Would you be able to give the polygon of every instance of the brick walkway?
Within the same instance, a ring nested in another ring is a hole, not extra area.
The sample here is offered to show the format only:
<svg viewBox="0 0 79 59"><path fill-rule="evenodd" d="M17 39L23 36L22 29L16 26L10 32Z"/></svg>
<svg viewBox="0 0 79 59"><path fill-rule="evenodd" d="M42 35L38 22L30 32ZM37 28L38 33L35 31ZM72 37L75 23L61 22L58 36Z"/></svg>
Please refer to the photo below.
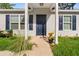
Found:
<svg viewBox="0 0 79 59"><path fill-rule="evenodd" d="M35 42L33 43L37 44L37 46L33 46L33 49L32 50L27 52L28 55L31 56L52 56L53 55L51 49L49 45L43 38L37 37L33 37L31 41L31 42Z"/></svg>

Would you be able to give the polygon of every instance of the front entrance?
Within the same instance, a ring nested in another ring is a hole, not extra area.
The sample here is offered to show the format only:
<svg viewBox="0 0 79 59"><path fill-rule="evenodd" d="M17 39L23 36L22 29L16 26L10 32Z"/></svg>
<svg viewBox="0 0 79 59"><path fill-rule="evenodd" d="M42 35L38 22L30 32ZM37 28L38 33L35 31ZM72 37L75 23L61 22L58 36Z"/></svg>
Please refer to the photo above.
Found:
<svg viewBox="0 0 79 59"><path fill-rule="evenodd" d="M36 35L46 35L46 15L36 15Z"/></svg>

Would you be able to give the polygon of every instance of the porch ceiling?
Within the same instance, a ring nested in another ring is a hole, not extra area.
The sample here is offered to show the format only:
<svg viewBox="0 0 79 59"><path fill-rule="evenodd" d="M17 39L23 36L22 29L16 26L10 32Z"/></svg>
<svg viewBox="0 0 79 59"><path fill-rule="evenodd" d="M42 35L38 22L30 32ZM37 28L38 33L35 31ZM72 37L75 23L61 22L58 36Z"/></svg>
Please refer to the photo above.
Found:
<svg viewBox="0 0 79 59"><path fill-rule="evenodd" d="M34 8L48 8L55 7L55 3L43 3L43 5L40 5L40 3L29 3L28 6Z"/></svg>

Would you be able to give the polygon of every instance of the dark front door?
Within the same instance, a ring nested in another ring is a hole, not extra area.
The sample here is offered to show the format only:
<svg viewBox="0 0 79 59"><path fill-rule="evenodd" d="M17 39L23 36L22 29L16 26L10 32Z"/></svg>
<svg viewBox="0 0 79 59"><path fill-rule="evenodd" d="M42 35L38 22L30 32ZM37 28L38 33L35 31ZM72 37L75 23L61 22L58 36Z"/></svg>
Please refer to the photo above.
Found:
<svg viewBox="0 0 79 59"><path fill-rule="evenodd" d="M36 15L36 35L46 35L46 15Z"/></svg>

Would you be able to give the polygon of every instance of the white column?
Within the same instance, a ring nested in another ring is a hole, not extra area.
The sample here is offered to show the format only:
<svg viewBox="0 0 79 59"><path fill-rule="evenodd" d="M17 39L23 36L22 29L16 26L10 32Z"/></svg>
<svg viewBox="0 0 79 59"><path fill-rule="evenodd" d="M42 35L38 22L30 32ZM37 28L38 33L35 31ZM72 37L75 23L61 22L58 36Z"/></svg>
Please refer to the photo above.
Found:
<svg viewBox="0 0 79 59"><path fill-rule="evenodd" d="M20 15L18 15L18 20L19 20L18 24L18 28L19 32L18 30L19 35L21 35L20 30Z"/></svg>
<svg viewBox="0 0 79 59"><path fill-rule="evenodd" d="M28 3L25 3L25 39L29 38L28 37Z"/></svg>
<svg viewBox="0 0 79 59"><path fill-rule="evenodd" d="M18 25L20 31L20 15L18 15L19 21L19 25L18 23L19 27Z"/></svg>
<svg viewBox="0 0 79 59"><path fill-rule="evenodd" d="M55 28L55 43L58 44L58 18L59 20L58 13L58 3L56 3L56 4L55 8L56 6L55 13L55 21L56 19L55 23L56 27Z"/></svg>

